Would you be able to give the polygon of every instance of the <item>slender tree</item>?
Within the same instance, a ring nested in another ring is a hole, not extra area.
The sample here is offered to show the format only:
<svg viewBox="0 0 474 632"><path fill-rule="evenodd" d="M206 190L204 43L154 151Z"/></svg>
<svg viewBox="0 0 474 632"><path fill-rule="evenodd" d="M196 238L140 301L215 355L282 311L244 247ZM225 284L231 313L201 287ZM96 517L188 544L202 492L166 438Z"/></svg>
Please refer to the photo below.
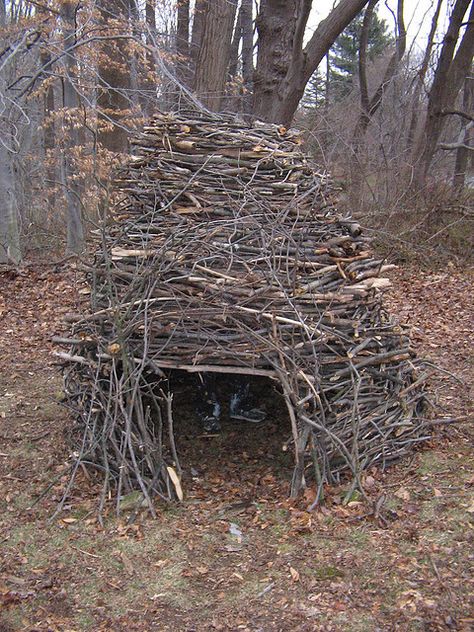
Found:
<svg viewBox="0 0 474 632"><path fill-rule="evenodd" d="M254 65L253 60L254 43L253 26L253 13L252 0L242 0L241 9L242 48L242 75L244 91L243 106L244 113L250 114L252 109Z"/></svg>
<svg viewBox="0 0 474 632"><path fill-rule="evenodd" d="M65 191L67 203L67 253L81 253L84 246L84 233L81 215L81 190L74 160L74 153L80 142L76 119L79 102L78 95L74 84L77 70L75 53L72 48L76 40L75 16L79 3L71 0L64 0L61 6L61 14L63 29L63 36L65 59L65 71L63 85L63 102L65 113L64 136L64 151L62 155L62 162L63 184Z"/></svg>
<svg viewBox="0 0 474 632"><path fill-rule="evenodd" d="M420 140L418 144L418 161L415 176L419 185L424 184L438 146L439 140L447 117L454 106L457 97L472 64L474 53L474 2L470 0L456 0L451 13L448 28L444 38L429 95L426 119ZM464 28L464 33L460 39L461 28Z"/></svg>
<svg viewBox="0 0 474 632"><path fill-rule="evenodd" d="M465 184L469 161L471 157L470 155L474 149L472 142L474 134L473 133L474 115L472 115L474 104L474 77L472 68L470 73L466 78L464 83L462 105L462 110L466 115L465 117L461 116L461 120L463 124L460 134L460 140L459 147L456 148L456 155L453 179L453 186L455 190L460 191L464 188ZM471 121L466 117L470 115L472 119Z"/></svg>
<svg viewBox="0 0 474 632"><path fill-rule="evenodd" d="M430 30L420 67L416 77L412 105L410 121L407 137L407 148L409 149L413 147L421 109L421 100L422 92L425 86L425 81L433 49L435 35L437 30L440 12L444 0L438 0L432 19Z"/></svg>
<svg viewBox="0 0 474 632"><path fill-rule="evenodd" d="M11 42L5 42L2 46L2 61L0 73L0 211L0 263L12 262L16 264L20 262L22 258L19 228L17 202L15 193L14 164L15 157L18 152L17 129L15 118L15 110L12 106L12 100L8 90L11 69L15 62L16 55L21 54L23 41L21 35ZM6 0L0 0L0 27L5 28L7 24Z"/></svg>
<svg viewBox="0 0 474 632"><path fill-rule="evenodd" d="M371 98L369 92L367 77L367 47L369 38L370 26L374 16L374 8L379 0L370 0L365 13L362 25L359 56L359 73L361 112L354 133L354 146L357 150L375 113L381 105L385 93L394 78L405 53L406 45L406 32L403 13L404 9L404 0L397 0L397 34L394 51L390 58L382 79Z"/></svg>
<svg viewBox="0 0 474 632"><path fill-rule="evenodd" d="M54 81L50 70L45 72L44 78L46 82L46 86L43 92L42 104L43 112L43 128L44 132L43 141L43 147L46 159L46 185L47 193L46 200L50 209L53 210L55 203L55 191L54 182L56 179L56 174L55 161L53 156L56 146L55 122L54 117L55 108ZM40 64L42 68L50 68L52 57L49 45L50 29L44 29L39 50ZM42 6L37 8L38 14L46 19L48 18L48 9Z"/></svg>
<svg viewBox="0 0 474 632"><path fill-rule="evenodd" d="M19 263L22 257L20 245L20 240L13 173L13 166L14 152L12 131L9 120L11 115L8 108L0 112L0 189L2 193L0 197L0 263L12 262ZM4 79L0 77L0 98L6 94L6 87Z"/></svg>
<svg viewBox="0 0 474 632"><path fill-rule="evenodd" d="M235 25L230 53L229 74L230 79L235 79L241 70L242 88L241 108L245 114L251 114L252 104L253 82L253 15L252 0L241 0L240 7ZM231 103L231 109L239 109L235 103Z"/></svg>
<svg viewBox="0 0 474 632"><path fill-rule="evenodd" d="M393 39L388 32L388 27L386 22L378 16L375 10L378 0L370 0L363 15L359 13L337 38L330 50L331 70L329 76L332 86L332 92L335 97L347 95L354 87L360 77L361 53L363 57L364 66L386 52L387 48L393 43Z"/></svg>

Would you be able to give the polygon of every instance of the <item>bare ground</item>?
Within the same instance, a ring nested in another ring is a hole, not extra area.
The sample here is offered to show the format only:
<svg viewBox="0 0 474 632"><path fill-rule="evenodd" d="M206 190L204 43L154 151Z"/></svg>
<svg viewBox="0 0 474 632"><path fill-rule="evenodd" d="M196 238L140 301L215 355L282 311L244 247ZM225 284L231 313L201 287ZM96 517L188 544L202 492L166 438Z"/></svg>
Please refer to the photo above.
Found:
<svg viewBox="0 0 474 632"><path fill-rule="evenodd" d="M474 360L472 339L473 311L472 272L448 267L441 274L408 270L395 274L395 289L386 300L394 313L414 326L414 341L420 352L463 380L463 385L441 375L433 379L432 390L439 392L438 414L462 420L440 431L425 448L385 473L375 469L367 473L364 486L372 502L383 499L382 520L374 518L371 505L356 498L348 507L341 504L345 488L328 489L326 505L310 514L311 491L298 504L286 501L291 462L283 448L289 433L278 396L268 393L270 420L265 426L244 431L227 424L220 438L200 438L192 422L185 422L180 446L185 467L186 500L181 505L159 506L157 521L140 514L132 525L126 522L134 507L134 498L126 498L120 520L111 511L103 528L96 521L97 482L83 471L63 514L50 519L67 481L64 468L69 456L65 437L68 415L57 403L61 395L61 382L49 338L61 330L61 315L74 307L73 272L36 267L0 275L0 631L153 630L335 631L474 630L474 466L472 460L472 393ZM51 484L51 493L38 501L40 493ZM187 397L185 384L179 397Z"/></svg>

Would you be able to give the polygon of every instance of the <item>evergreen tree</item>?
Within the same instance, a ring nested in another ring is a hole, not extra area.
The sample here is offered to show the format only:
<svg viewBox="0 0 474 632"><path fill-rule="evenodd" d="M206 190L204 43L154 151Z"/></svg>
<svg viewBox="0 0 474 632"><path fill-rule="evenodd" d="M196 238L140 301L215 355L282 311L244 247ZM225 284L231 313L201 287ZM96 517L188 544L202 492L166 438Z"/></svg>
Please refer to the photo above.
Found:
<svg viewBox="0 0 474 632"><path fill-rule="evenodd" d="M325 78L320 70L316 70L308 82L302 101L302 106L307 109L310 108L315 108L324 104L325 98Z"/></svg>
<svg viewBox="0 0 474 632"><path fill-rule="evenodd" d="M353 88L358 72L358 61L359 45L363 19L363 13L360 13L346 28L336 40L330 52L330 70L331 92L336 100L345 96ZM372 61L383 53L393 42L393 38L389 33L386 21L374 13L369 33L367 51L368 60Z"/></svg>

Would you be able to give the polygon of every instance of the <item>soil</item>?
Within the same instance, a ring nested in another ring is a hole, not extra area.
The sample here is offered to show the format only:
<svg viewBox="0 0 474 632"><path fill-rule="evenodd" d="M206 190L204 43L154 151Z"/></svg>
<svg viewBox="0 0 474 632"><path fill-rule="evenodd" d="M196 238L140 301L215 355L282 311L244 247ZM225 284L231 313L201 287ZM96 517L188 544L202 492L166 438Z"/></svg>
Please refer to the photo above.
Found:
<svg viewBox="0 0 474 632"><path fill-rule="evenodd" d="M72 420L61 406L61 376L51 337L64 331L62 316L78 307L74 270L40 265L0 274L0 631L152 630L165 631L305 631L474 630L474 487L472 399L474 357L472 341L473 310L472 272L448 265L442 273L407 269L394 273L394 288L386 297L390 311L412 326L413 341L420 353L447 372L434 374L430 386L436 417L453 419L453 423L438 427L434 437L412 456L384 472L372 467L363 480L368 501L356 495L344 506L347 485L326 489L325 504L310 513L311 489L295 503L287 500L291 464L290 431L280 396L264 381L257 390L267 405L268 421L260 427L225 421L220 436L204 437L194 420L190 384L183 380L175 397L183 404L179 446L183 467L184 503L167 505L157 503L157 520L136 511L137 499L133 494L123 499L119 518L111 502L103 527L97 521L97 502L100 483L89 470L81 470L61 514L54 513L67 485L70 450L66 436Z"/></svg>

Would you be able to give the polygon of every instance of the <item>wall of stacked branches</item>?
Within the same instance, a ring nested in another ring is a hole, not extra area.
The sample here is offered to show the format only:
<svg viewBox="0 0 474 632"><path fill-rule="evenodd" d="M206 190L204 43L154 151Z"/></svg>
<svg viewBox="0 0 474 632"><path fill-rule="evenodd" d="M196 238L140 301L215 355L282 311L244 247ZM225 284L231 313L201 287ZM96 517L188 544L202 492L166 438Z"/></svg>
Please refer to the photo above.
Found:
<svg viewBox="0 0 474 632"><path fill-rule="evenodd" d="M328 174L312 168L301 150L298 132L273 125L235 123L235 119L159 115L138 136L131 159L116 174L113 216L97 234L95 261L85 270L91 293L90 308L83 314L71 315L71 337L60 340L70 348L60 353L65 362L65 379L68 402L75 414L76 467L86 463L101 473L104 482L101 507L112 492L116 498L133 489L140 489L152 512L154 495L166 499L182 497L181 469L174 436L179 427L165 373L170 370L265 376L278 384L287 407L293 438L295 467L289 494L296 496L306 482L316 485L318 503L325 485L348 475L356 488L362 470L375 463L385 467L429 437L429 423L424 415L426 373L411 349L408 333L391 319L382 307L382 293L391 283L383 275L390 266L373 256L358 224L337 212L337 193Z"/></svg>

